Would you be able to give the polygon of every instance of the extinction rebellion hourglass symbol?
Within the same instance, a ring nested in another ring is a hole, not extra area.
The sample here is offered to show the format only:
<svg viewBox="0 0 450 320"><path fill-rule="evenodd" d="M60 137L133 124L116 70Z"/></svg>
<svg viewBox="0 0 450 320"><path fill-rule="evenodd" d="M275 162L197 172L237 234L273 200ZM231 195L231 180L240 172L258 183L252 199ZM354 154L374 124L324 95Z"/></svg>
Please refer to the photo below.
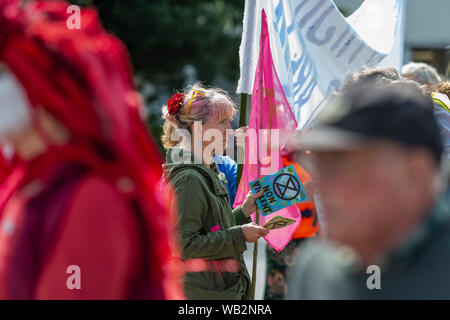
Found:
<svg viewBox="0 0 450 320"><path fill-rule="evenodd" d="M301 190L300 184L296 177L290 174L284 173L277 176L274 180L273 185L273 189L275 193L280 199L285 200L291 200L297 197Z"/></svg>

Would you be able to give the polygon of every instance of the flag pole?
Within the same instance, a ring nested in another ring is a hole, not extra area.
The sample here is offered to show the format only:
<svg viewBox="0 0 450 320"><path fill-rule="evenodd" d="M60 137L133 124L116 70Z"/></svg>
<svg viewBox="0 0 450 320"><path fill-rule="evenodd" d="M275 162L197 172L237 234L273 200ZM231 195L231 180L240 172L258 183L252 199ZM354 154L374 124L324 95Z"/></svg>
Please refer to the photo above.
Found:
<svg viewBox="0 0 450 320"><path fill-rule="evenodd" d="M257 268L258 246L258 239L254 244L253 258L252 277L251 300L255 300L256 279L257 273ZM260 60L258 60L259 68L260 75L264 75L264 54L260 53ZM255 224L259 225L260 218L260 214L258 208L256 208ZM265 17L265 13L263 8L261 16L261 31L264 27ZM240 120L245 124L246 116L246 107L245 109L245 114L242 114L242 110L241 108ZM262 76L260 76L259 82L260 88L264 88L264 80ZM264 101L264 94L260 92L259 96L260 102L261 107ZM264 53L264 43L261 36L260 43L260 52L262 51ZM241 104L243 98L241 95ZM245 95L245 100L248 98ZM246 106L246 100L244 105Z"/></svg>
<svg viewBox="0 0 450 320"><path fill-rule="evenodd" d="M255 300L256 279L257 275L257 268L258 248L258 240L256 240L256 242L254 244L253 258L252 271L252 277L251 296L251 300ZM258 226L259 224L259 211L260 210L256 209L256 217L255 221Z"/></svg>
<svg viewBox="0 0 450 320"><path fill-rule="evenodd" d="M252 292L251 299L255 301L255 296L257 269L258 244L258 239L254 245L253 259L252 276ZM259 66L260 70L259 71L261 75L264 75L264 54L260 55L261 60ZM259 211L257 206L256 210L255 223L259 225L260 216ZM265 13L263 8L261 18L261 30L263 30L265 18ZM259 81L260 88L264 88L264 81L263 76L260 76ZM260 102L261 107L264 102L264 94L260 92L259 96ZM265 42L260 39L260 51L264 52L264 48Z"/></svg>
<svg viewBox="0 0 450 320"><path fill-rule="evenodd" d="M256 278L257 265L258 249L258 239L254 244L253 258L252 271L251 300L255 300ZM247 101L248 93L241 93L240 117L239 122L239 127L242 127L246 125L247 107ZM238 147L237 154L238 165L237 180L237 186L239 186L241 177L242 177L244 158L243 157L245 150L238 150L242 147ZM256 217L255 221L259 226L259 212L256 208Z"/></svg>
<svg viewBox="0 0 450 320"><path fill-rule="evenodd" d="M239 128L244 126L246 125L247 105L247 100L248 94L246 93L242 93L241 96L240 113L239 124ZM239 186L243 170L243 163L245 158L244 155L245 150L242 150L242 148L238 146L237 149L237 160L238 164L237 179L236 186Z"/></svg>

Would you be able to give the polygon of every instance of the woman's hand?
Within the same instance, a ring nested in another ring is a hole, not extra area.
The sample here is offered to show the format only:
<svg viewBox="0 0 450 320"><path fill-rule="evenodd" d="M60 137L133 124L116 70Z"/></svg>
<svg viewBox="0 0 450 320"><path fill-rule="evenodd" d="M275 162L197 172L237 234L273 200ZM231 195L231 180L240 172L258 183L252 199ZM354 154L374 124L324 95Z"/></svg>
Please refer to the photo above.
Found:
<svg viewBox="0 0 450 320"><path fill-rule="evenodd" d="M257 207L256 203L256 199L262 196L264 192L262 189L261 191L255 194L254 194L250 191L246 196L242 205L242 210L245 216L248 217L254 212L256 211Z"/></svg>
<svg viewBox="0 0 450 320"><path fill-rule="evenodd" d="M251 243L252 243L256 242L259 238L264 236L268 234L270 230L256 224L252 222L241 226L245 241Z"/></svg>

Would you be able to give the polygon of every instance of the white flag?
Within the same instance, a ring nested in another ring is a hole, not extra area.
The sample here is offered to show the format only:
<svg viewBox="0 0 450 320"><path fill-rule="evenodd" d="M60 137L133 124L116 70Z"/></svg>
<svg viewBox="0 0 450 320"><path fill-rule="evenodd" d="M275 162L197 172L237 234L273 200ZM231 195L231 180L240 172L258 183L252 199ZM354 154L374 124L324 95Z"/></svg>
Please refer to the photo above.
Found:
<svg viewBox="0 0 450 320"><path fill-rule="evenodd" d="M299 129L308 127L320 112L331 93L341 88L348 72L360 70L363 66L390 66L399 70L402 64L403 47L405 0L366 0L348 19L342 15L331 0L246 0L242 40L240 48L240 77L237 93L251 93L256 66L258 60L261 11L264 7L268 20L271 49L276 69L287 98L297 120Z"/></svg>

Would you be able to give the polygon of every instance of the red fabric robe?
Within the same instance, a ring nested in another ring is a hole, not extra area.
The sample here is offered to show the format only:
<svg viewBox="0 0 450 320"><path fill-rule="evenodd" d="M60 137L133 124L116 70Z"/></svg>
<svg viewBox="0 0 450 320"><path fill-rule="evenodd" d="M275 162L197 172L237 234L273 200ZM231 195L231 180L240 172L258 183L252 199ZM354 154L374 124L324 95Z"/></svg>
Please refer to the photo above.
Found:
<svg viewBox="0 0 450 320"><path fill-rule="evenodd" d="M6 205L0 221L0 299L127 299L136 298L143 265L143 254L144 250L141 239L141 231L136 213L119 186L94 173L87 172L78 165L56 163L50 172L20 188ZM74 265L80 268L80 279L81 289L72 288L70 278L74 272L68 272L68 267ZM153 286L154 298L163 298L161 288Z"/></svg>

